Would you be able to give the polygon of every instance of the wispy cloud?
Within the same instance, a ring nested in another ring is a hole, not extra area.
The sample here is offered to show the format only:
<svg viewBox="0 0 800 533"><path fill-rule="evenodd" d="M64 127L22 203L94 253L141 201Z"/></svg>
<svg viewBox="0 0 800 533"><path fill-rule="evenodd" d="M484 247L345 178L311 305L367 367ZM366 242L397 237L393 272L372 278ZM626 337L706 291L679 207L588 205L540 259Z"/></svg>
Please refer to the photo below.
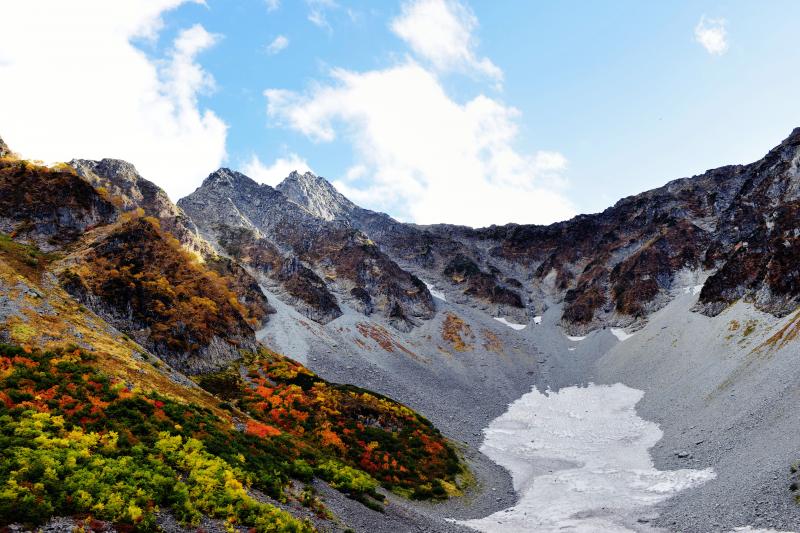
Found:
<svg viewBox="0 0 800 533"><path fill-rule="evenodd" d="M277 10L280 6L280 0L265 0L265 3L267 7L267 11L270 12Z"/></svg>
<svg viewBox="0 0 800 533"><path fill-rule="evenodd" d="M709 54L716 55L723 55L729 48L728 38L726 26L728 21L724 19L709 19L703 16L696 26L694 32L696 42L702 45Z"/></svg>
<svg viewBox="0 0 800 533"><path fill-rule="evenodd" d="M331 27L327 19L327 11L339 7L335 0L305 0L309 10L308 15L308 20L319 27L331 30Z"/></svg>
<svg viewBox="0 0 800 533"><path fill-rule="evenodd" d="M400 16L391 22L391 30L406 42L419 57L431 63L439 71L458 71L480 74L501 85L504 73L491 60L476 53L477 43L474 33L478 26L478 20L468 7L455 0L409 0L404 3Z"/></svg>
<svg viewBox="0 0 800 533"><path fill-rule="evenodd" d="M273 55L278 53L285 49L289 44L289 39L283 35L278 35L275 39L268 44L265 49L267 53Z"/></svg>

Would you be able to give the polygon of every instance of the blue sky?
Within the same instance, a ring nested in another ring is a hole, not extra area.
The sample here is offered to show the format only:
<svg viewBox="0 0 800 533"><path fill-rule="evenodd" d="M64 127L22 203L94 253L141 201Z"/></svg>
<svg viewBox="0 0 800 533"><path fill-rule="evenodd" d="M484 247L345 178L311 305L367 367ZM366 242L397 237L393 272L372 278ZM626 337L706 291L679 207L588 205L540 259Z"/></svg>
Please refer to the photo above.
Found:
<svg viewBox="0 0 800 533"><path fill-rule="evenodd" d="M173 111L152 120L178 124L176 139L164 137L155 147L130 148L130 126L116 136L110 131L123 126L108 124L105 136L94 142L90 132L77 137L86 145L100 145L129 159L175 198L195 188L216 163L250 171L257 179L274 185L290 166L308 166L360 203L409 221L466 223L548 222L580 212L600 211L622 197L724 164L756 160L800 124L799 55L794 21L800 20L800 3L791 1L575 2L417 0L373 2L341 0L221 1L150 0L157 5L125 39L148 60ZM43 159L60 155L54 143L27 131L14 114L0 112L0 136ZM0 67L15 64L15 51L0 38ZM175 40L200 25L182 57ZM38 113L34 97L22 107L28 116ZM711 41L699 42L698 29L710 30ZM443 9L453 16L428 25ZM128 145L115 146L108 138L126 138ZM143 122L141 138L156 126ZM126 103L109 102L108 109L125 108Z"/></svg>

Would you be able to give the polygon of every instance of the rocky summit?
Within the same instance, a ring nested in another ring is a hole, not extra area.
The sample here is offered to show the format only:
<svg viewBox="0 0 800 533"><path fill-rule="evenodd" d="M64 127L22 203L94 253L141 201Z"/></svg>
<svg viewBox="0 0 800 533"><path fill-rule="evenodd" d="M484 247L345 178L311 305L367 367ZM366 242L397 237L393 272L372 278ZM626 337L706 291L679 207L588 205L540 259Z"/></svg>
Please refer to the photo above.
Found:
<svg viewBox="0 0 800 533"><path fill-rule="evenodd" d="M11 529L91 530L422 531L687 531L796 530L799 526L797 460L800 305L800 128L757 162L713 169L619 201L604 211L545 226L511 224L484 228L409 224L355 205L320 175L293 172L274 188L234 170L219 168L177 204L126 161L77 159L49 166L21 159L0 140L0 342L0 525Z"/></svg>
<svg viewBox="0 0 800 533"><path fill-rule="evenodd" d="M258 184L242 174L222 168L209 176L198 190L177 203L194 220L201 221L200 232L223 251L249 267L263 279L275 283L292 303L301 307L305 315L319 323L326 323L342 315L340 303L346 303L364 315L380 313L397 329L406 331L434 315L434 305L428 289L418 278L401 268L365 235L346 222L316 215L313 211L322 208L319 195L314 197L314 204L307 209L290 200L281 190ZM328 186L320 189L336 200L341 197ZM300 185L300 178L295 173L287 179ZM307 173L302 180L312 179Z"/></svg>

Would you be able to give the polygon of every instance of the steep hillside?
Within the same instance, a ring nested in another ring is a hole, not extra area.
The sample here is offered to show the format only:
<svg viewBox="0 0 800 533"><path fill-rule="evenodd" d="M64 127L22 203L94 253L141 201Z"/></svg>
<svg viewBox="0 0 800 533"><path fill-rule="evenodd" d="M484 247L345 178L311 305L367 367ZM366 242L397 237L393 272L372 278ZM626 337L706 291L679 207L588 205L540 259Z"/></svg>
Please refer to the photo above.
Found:
<svg viewBox="0 0 800 533"><path fill-rule="evenodd" d="M259 325L263 325L274 310L254 279L237 263L215 252L213 246L201 237L196 225L181 209L171 202L166 193L154 184L142 177L130 163L113 159L105 159L97 161L79 159L71 161L69 165L82 177L88 181L120 210L126 212L135 211L141 209L145 214L158 220L161 227L179 240L182 247L198 254L209 268L231 280L233 288L242 304L246 306L251 317L257 320Z"/></svg>
<svg viewBox="0 0 800 533"><path fill-rule="evenodd" d="M327 382L301 365L258 344L253 330L263 322L239 296L261 288L241 283L250 276L236 263L182 242L167 229L172 221L190 229L191 222L157 190L140 181L127 189L96 177L126 169L127 176L138 176L128 164L106 160L92 167L93 181L65 165L50 168L20 161L9 155L0 160L1 185L19 204L0 203L0 218L9 233L0 233L0 343L0 479L0 527L15 523L30 527L51 522L51 529L180 530L201 527L213 531L242 527L257 531L343 531L349 527L317 494L318 488L335 501L337 511L351 509L328 491L344 493L370 513L394 513L381 486L405 497L436 500L460 494L465 470L451 443L423 417L399 403L366 390ZM235 267L242 274L237 279L226 274ZM181 372L196 374L194 383Z"/></svg>
<svg viewBox="0 0 800 533"><path fill-rule="evenodd" d="M518 320L526 320L524 309L529 302L520 289L522 285L516 278L504 275L489 261L484 260L484 254L480 250L459 241L446 234L437 234L423 227L400 223L385 214L367 210L357 206L340 194L325 179L309 173L303 174L293 173L276 187L293 202L303 207L320 218L345 222L365 233L396 261L410 271L417 271L431 281L443 281L459 295L465 297L495 315L512 317Z"/></svg>
<svg viewBox="0 0 800 533"><path fill-rule="evenodd" d="M106 318L120 330L128 332L141 344L165 359L174 367L193 373L215 369L239 358L239 349L255 350L254 327L258 322L239 301L228 280L209 269L194 256L183 249L175 238L161 229L158 220L148 217L139 217L123 215L119 223L87 236L88 244L65 258L58 272L63 285L75 298Z"/></svg>
<svg viewBox="0 0 800 533"><path fill-rule="evenodd" d="M53 250L66 245L78 239L82 233L96 226L112 222L118 213L114 205L88 183L76 175L70 167L63 165L56 168L50 168L14 158L0 158L0 231L36 244L45 250Z"/></svg>

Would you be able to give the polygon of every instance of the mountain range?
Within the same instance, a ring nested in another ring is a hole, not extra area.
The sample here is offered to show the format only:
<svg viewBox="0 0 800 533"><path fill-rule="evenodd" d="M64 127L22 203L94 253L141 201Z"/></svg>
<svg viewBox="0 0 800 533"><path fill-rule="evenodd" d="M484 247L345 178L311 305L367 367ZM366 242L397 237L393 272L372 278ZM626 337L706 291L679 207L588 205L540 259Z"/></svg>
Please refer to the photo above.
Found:
<svg viewBox="0 0 800 533"><path fill-rule="evenodd" d="M77 159L49 166L18 158L0 139L0 399L2 450L0 520L4 525L181 531L199 527L211 531L241 526L262 531L465 531L455 520L478 518L513 505L516 495L509 474L480 451L482 430L527 390L621 381L646 391L640 410L661 425L666 436L652 453L659 469L713 466L717 479L663 504L657 517L640 522L675 531L726 531L749 524L786 528L800 525L800 511L794 503L798 392L797 337L800 326L800 127L756 163L718 168L621 200L604 211L545 226L510 224L485 228L409 224L353 204L322 177L294 172L274 188L225 167L210 174L198 189L176 203L126 161Z"/></svg>

